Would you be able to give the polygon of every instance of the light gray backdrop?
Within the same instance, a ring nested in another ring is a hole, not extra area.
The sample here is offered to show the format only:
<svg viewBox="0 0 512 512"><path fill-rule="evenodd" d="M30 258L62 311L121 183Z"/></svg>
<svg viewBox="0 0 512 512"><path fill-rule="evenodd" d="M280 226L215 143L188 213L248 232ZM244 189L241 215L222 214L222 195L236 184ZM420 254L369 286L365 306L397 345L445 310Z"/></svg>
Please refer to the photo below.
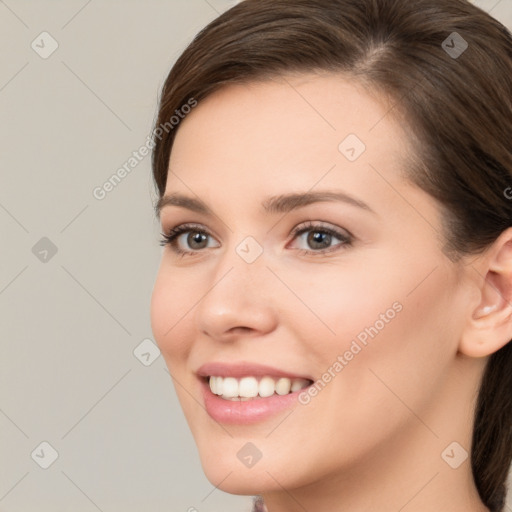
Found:
<svg viewBox="0 0 512 512"><path fill-rule="evenodd" d="M225 0L69 0L0 0L0 493L0 512L122 512L159 511L240 512L250 509L250 498L225 495L204 478L194 443L180 409L165 364L153 343L149 317L150 296L160 257L159 228L151 210L155 195L151 180L149 156L128 165L131 154L146 143L156 111L157 94L175 59L201 27L237 2ZM512 0L480 0L475 3L512 28ZM131 171L111 190L97 191L124 164Z"/></svg>

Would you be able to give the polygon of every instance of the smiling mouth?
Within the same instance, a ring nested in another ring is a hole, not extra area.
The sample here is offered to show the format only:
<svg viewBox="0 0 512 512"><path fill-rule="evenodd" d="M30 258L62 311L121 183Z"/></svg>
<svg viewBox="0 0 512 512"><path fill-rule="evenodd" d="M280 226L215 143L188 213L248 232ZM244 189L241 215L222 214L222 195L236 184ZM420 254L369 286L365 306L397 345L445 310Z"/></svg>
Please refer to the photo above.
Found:
<svg viewBox="0 0 512 512"><path fill-rule="evenodd" d="M246 376L241 378L217 376L207 376L202 379L209 387L212 393L225 400L238 401L245 401L262 399L277 395L282 396L298 392L312 385L313 381L309 379L281 377L277 378L269 376Z"/></svg>

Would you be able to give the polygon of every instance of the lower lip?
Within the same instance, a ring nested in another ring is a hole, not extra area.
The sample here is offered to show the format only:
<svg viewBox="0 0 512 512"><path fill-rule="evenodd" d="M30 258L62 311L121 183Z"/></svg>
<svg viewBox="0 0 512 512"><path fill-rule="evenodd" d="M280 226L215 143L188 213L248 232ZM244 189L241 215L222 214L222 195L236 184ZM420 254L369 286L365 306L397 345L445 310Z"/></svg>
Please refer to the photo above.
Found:
<svg viewBox="0 0 512 512"><path fill-rule="evenodd" d="M202 379L201 382L203 389L203 397L207 413L216 421L220 423L227 424L248 425L263 421L268 418L292 406L298 402L298 395L302 390L297 391L284 395L279 395L275 394L265 398L253 399L242 401L226 400L213 393L210 388L209 383Z"/></svg>

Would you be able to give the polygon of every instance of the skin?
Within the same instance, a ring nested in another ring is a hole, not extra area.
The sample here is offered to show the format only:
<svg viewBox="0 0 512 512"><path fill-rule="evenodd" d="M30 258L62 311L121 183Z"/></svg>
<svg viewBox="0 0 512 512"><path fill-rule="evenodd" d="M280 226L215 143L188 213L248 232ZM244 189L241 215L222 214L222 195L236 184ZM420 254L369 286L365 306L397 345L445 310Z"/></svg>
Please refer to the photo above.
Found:
<svg viewBox="0 0 512 512"><path fill-rule="evenodd" d="M178 247L196 254L181 256L165 246L151 301L152 330L175 384L176 391L197 446L205 474L212 484L231 494L263 494L269 512L327 511L486 512L473 482L469 457L455 470L441 457L446 448L455 441L454 461L470 450L473 407L487 357L512 338L510 315L511 234L508 230L483 254L453 262L442 251L441 209L433 198L403 178L401 166L409 148L406 130L387 113L391 105L342 76L307 74L242 85L228 85L202 101L180 125L171 155L166 193L178 192L204 200L216 215L207 216L173 205L162 208L161 221L164 233L183 223L197 223L211 235L206 248L195 249L182 234ZM195 369L209 361L250 361L320 378L366 327L371 326L397 302L403 307L306 406L299 404L253 426L219 425L205 411ZM312 190L341 190L368 204L373 212L341 202L318 202L284 214L266 214L260 204L270 196ZM315 229L293 239L292 230L308 221L354 236L348 246L335 237L316 245L310 241ZM337 149L341 141L351 132L364 142L366 150L352 163ZM249 265L235 251L245 237L253 236L264 252ZM257 446L263 456L251 469L243 466L236 454L248 440Z"/></svg>

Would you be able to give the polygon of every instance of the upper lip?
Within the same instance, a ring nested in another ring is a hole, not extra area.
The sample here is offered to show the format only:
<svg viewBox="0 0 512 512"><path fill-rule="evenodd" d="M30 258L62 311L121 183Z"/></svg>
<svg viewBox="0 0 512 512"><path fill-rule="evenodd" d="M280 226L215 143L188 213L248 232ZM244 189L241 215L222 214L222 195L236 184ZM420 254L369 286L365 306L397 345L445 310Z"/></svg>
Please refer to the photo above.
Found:
<svg viewBox="0 0 512 512"><path fill-rule="evenodd" d="M202 377L216 376L240 378L248 376L255 376L286 377L292 379L296 379L300 378L308 380L314 380L309 376L305 375L283 370L271 366L243 361L235 363L211 362L204 364L197 370L197 374Z"/></svg>

